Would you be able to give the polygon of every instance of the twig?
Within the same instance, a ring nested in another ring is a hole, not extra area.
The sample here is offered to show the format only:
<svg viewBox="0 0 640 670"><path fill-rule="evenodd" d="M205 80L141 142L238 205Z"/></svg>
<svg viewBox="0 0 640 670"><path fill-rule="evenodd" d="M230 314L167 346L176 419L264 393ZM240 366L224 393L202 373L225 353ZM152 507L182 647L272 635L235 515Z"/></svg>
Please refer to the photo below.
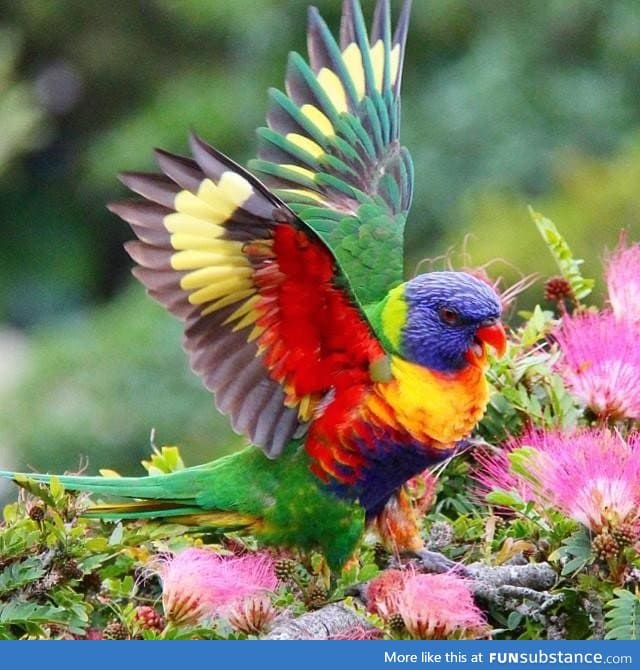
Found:
<svg viewBox="0 0 640 670"><path fill-rule="evenodd" d="M284 640L333 639L339 637L344 637L352 630L377 631L377 629L352 610L340 603L338 604L330 604L320 609L305 614L295 619L288 619L273 628L270 633L261 639Z"/></svg>
<svg viewBox="0 0 640 670"><path fill-rule="evenodd" d="M477 589L488 588L495 589L506 585L542 591L550 589L556 581L556 573L549 564L544 562L519 565L488 566L481 563L474 563L466 567L468 575L475 581Z"/></svg>
<svg viewBox="0 0 640 670"><path fill-rule="evenodd" d="M492 604L507 610L517 610L524 614L540 616L554 605L563 600L563 594L551 594L549 590L556 582L556 573L547 563L497 566L487 566L480 563L475 563L467 567L468 573L472 578L472 590L476 599L487 604Z"/></svg>

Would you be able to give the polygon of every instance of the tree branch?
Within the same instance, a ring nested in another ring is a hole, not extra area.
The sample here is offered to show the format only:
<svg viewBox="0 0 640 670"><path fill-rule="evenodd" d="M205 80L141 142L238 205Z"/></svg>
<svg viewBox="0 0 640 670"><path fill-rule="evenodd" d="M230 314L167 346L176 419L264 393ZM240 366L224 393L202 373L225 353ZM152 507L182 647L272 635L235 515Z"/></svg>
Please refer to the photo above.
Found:
<svg viewBox="0 0 640 670"><path fill-rule="evenodd" d="M295 619L288 619L273 628L269 634L265 635L262 639L280 640L337 639L335 638L347 639L355 637L362 639L379 635L378 629L373 626L358 614L341 603L334 603L312 612L303 615Z"/></svg>

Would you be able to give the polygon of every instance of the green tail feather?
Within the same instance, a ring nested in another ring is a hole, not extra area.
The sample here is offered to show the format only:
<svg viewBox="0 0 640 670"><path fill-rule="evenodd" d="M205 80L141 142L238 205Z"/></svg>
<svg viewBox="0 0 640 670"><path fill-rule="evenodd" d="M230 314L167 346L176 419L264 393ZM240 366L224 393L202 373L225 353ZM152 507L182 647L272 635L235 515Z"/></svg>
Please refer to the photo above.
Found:
<svg viewBox="0 0 640 670"><path fill-rule="evenodd" d="M214 470L213 463L202 466L178 471L174 473L141 477L118 477L55 475L58 482L67 490L127 499L126 501L92 505L82 513L83 517L107 520L154 519L169 519L191 525L227 531L250 527L259 520L254 516L235 511L212 509L198 504L198 484L202 482L203 470ZM53 475L0 471L0 477L11 479L19 485L26 480L49 484Z"/></svg>
<svg viewBox="0 0 640 670"><path fill-rule="evenodd" d="M99 503L86 511L85 516L107 520L165 518L173 522L195 526L199 529L242 530L249 532L266 544L297 547L305 550L316 549L322 551L332 567L339 567L352 554L364 529L364 510L357 502L338 498L324 487L310 471L308 457L297 441L292 441L278 460L269 460L260 450L252 447L203 465L165 474L139 477L55 476L67 490L91 493L100 498L116 498L115 502ZM50 484L53 475L0 471L0 478L10 479L19 484L28 480Z"/></svg>
<svg viewBox="0 0 640 670"><path fill-rule="evenodd" d="M141 498L157 500L181 500L195 502L192 492L186 492L183 486L177 486L173 476L181 473L144 477L116 477L55 475L56 479L68 490L128 498ZM49 484L53 475L0 471L0 477L13 480L20 484L21 480L29 479L33 481Z"/></svg>
<svg viewBox="0 0 640 670"><path fill-rule="evenodd" d="M106 518L144 518L169 516L213 510L226 509L229 505L229 494L224 481L227 472L234 469L229 467L230 458L225 458L199 466L180 470L173 473L138 477L111 477L95 476L55 475L56 480L70 491L86 492L101 497L105 496L138 501L135 503L125 502L91 508L87 511L87 516ZM54 475L0 471L0 478L11 479L18 484L27 480L49 484ZM145 501L145 508L140 501Z"/></svg>

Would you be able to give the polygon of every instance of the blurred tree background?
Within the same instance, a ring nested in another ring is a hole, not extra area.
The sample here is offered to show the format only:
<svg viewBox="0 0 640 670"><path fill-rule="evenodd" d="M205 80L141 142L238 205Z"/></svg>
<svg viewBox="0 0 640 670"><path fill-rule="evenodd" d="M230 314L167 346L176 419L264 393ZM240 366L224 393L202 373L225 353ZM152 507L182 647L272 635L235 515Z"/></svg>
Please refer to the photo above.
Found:
<svg viewBox="0 0 640 670"><path fill-rule="evenodd" d="M104 204L125 194L115 178L120 169L151 169L153 146L184 153L190 127L242 163L252 156L255 147L254 128L263 123L268 85L282 86L287 51L305 51L305 0L113 0L109 2L74 0L0 0L0 210L3 232L0 248L0 465L49 471L78 468L80 455L89 458L91 472L106 465L128 473L148 451L150 429L155 426L157 443L180 442L190 465L240 444L188 368L179 346L180 326L130 281L122 242L130 236L125 225L107 212ZM456 265L505 259L493 269L512 282L528 272L552 273L554 268L527 214L527 203L554 219L585 263L585 274L598 277L603 249L614 246L621 227L637 238L640 228L640 11L638 0L541 0L535 3L524 0L416 0L414 6L403 85L403 138L416 162L416 192L408 229L408 273L413 273L420 259L434 259L452 249ZM327 21L337 28L340 10L339 0L316 0ZM542 298L540 283L520 303L522 307ZM374 1L362 0L369 16Z"/></svg>

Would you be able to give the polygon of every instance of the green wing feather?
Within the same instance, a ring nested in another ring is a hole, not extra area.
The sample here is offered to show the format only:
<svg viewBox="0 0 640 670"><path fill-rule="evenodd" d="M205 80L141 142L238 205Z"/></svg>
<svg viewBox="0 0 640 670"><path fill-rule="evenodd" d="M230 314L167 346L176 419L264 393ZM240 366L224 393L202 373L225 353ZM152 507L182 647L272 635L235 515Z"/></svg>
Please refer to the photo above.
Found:
<svg viewBox="0 0 640 670"><path fill-rule="evenodd" d="M266 127L258 130L260 141L259 157L249 165L328 245L350 284L350 288L361 305L369 305L382 299L391 288L403 281L403 231L413 189L413 168L409 152L399 144L401 74L411 0L405 0L396 29L392 36L388 0L378 0L369 37L358 0L344 0L339 44L315 8L310 8L308 36L309 64L297 53L290 54L286 78L286 94L272 88Z"/></svg>

